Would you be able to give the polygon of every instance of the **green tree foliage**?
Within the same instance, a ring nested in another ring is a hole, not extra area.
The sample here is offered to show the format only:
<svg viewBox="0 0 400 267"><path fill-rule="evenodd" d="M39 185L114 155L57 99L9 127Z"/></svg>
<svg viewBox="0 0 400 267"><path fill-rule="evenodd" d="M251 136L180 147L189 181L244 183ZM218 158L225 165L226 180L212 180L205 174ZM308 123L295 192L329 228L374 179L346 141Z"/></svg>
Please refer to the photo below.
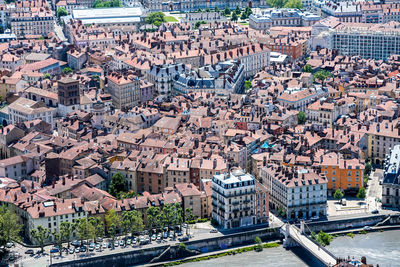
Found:
<svg viewBox="0 0 400 267"><path fill-rule="evenodd" d="M368 175L370 175L370 174L372 170L372 164L369 162L367 162L365 166L365 168L364 173Z"/></svg>
<svg viewBox="0 0 400 267"><path fill-rule="evenodd" d="M223 13L224 13L225 16L227 16L231 14L231 11L228 6L226 6Z"/></svg>
<svg viewBox="0 0 400 267"><path fill-rule="evenodd" d="M232 14L231 21L238 21L238 16L235 12L233 13Z"/></svg>
<svg viewBox="0 0 400 267"><path fill-rule="evenodd" d="M236 8L234 12L236 15L240 15L241 14L241 10L238 5L237 7L236 5Z"/></svg>
<svg viewBox="0 0 400 267"><path fill-rule="evenodd" d="M87 218L83 218L78 221L77 226L76 231L77 229L77 234L80 240L84 240L95 239L95 227L91 224Z"/></svg>
<svg viewBox="0 0 400 267"><path fill-rule="evenodd" d="M156 228L161 228L163 225L164 220L162 211L161 210L159 207L152 206L148 208L146 212L147 224L147 228L151 229Z"/></svg>
<svg viewBox="0 0 400 267"><path fill-rule="evenodd" d="M31 231L31 235L39 244L41 249L41 253L45 252L44 251L44 243L49 237L49 233L48 229L45 228L39 225L36 229L32 229Z"/></svg>
<svg viewBox="0 0 400 267"><path fill-rule="evenodd" d="M127 186L126 187L126 182L124 178L121 173L118 172L114 174L110 183L109 189L109 193L114 196L118 198L119 197L121 193L126 192Z"/></svg>
<svg viewBox="0 0 400 267"><path fill-rule="evenodd" d="M3 205L1 206L0 207L0 246L4 246L7 242L9 242L13 240L20 240L20 234L22 227L22 225L18 223L18 217L14 211L9 207Z"/></svg>
<svg viewBox="0 0 400 267"><path fill-rule="evenodd" d="M303 7L302 1L300 0L287 0L285 4L284 5L285 8L291 8L302 9Z"/></svg>
<svg viewBox="0 0 400 267"><path fill-rule="evenodd" d="M334 198L338 200L342 199L344 196L343 192L339 189L337 189L334 194Z"/></svg>
<svg viewBox="0 0 400 267"><path fill-rule="evenodd" d="M69 250L70 247L70 243L72 235L72 234L74 231L74 224L72 224L69 222L62 222L60 225L60 232L63 240L66 241L67 241L67 246Z"/></svg>
<svg viewBox="0 0 400 267"><path fill-rule="evenodd" d="M197 12L201 13L202 11L202 9L200 8L198 8Z"/></svg>
<svg viewBox="0 0 400 267"><path fill-rule="evenodd" d="M321 81L322 83L323 84L325 80L329 77L330 77L334 76L328 71L324 70L321 70L317 71L314 75L314 81L317 80Z"/></svg>
<svg viewBox="0 0 400 267"><path fill-rule="evenodd" d="M176 204L168 204L164 206L163 210L163 214L165 223L168 227L174 225L181 225L183 221L182 210L181 205L178 203L174 203Z"/></svg>
<svg viewBox="0 0 400 267"><path fill-rule="evenodd" d="M117 7L121 7L122 5L121 0L111 0L109 1L95 0L93 3L92 7L95 8L102 8Z"/></svg>
<svg viewBox="0 0 400 267"><path fill-rule="evenodd" d="M67 67L63 69L62 72L64 74L69 74L73 72L73 70L71 68Z"/></svg>
<svg viewBox="0 0 400 267"><path fill-rule="evenodd" d="M59 253L60 257L62 254L62 250L63 238L61 232L55 231L53 231L52 236L53 234L54 241L55 242L53 242L56 247L57 245L59 249Z"/></svg>
<svg viewBox="0 0 400 267"><path fill-rule="evenodd" d="M206 24L207 24L207 22L203 20L202 21L198 21L195 23L195 27L193 28L197 29L201 26L199 25Z"/></svg>
<svg viewBox="0 0 400 267"><path fill-rule="evenodd" d="M163 12L152 12L154 13L150 13L149 16L147 16L145 20L147 24L152 24L157 27L159 27L164 21L165 23L165 16Z"/></svg>
<svg viewBox="0 0 400 267"><path fill-rule="evenodd" d="M311 238L315 240L317 242L323 246L328 246L332 240L333 238L333 236L322 231L321 231L317 234L314 232L311 233Z"/></svg>
<svg viewBox="0 0 400 267"><path fill-rule="evenodd" d="M358 192L356 196L357 198L361 199L365 199L366 195L366 191L364 187L361 187Z"/></svg>
<svg viewBox="0 0 400 267"><path fill-rule="evenodd" d="M49 73L45 73L43 76L44 79L51 79L51 75Z"/></svg>
<svg viewBox="0 0 400 267"><path fill-rule="evenodd" d="M260 237L256 236L258 237L255 238L256 248L255 247L256 251L262 251L263 249L262 241Z"/></svg>
<svg viewBox="0 0 400 267"><path fill-rule="evenodd" d="M304 124L306 121L306 114L302 111L300 111L297 116L298 118L298 123L300 124Z"/></svg>
<svg viewBox="0 0 400 267"><path fill-rule="evenodd" d="M205 10L205 12L211 12L211 10L207 7Z"/></svg>
<svg viewBox="0 0 400 267"><path fill-rule="evenodd" d="M303 69L305 71L303 72L311 73L312 71L312 67L311 66L307 64L308 65L305 65Z"/></svg>
<svg viewBox="0 0 400 267"><path fill-rule="evenodd" d="M244 84L245 88L246 91L252 88L252 82L248 80L246 80Z"/></svg>
<svg viewBox="0 0 400 267"><path fill-rule="evenodd" d="M94 234L96 240L99 237L103 237L104 235L104 225L103 220L99 217L89 217L88 219L89 223L93 225L94 229Z"/></svg>
<svg viewBox="0 0 400 267"><path fill-rule="evenodd" d="M122 225L122 221L121 216L117 214L115 210L112 209L108 211L105 217L105 218L107 229L108 234L110 235L113 241L114 241L115 237L117 233L118 229L120 229Z"/></svg>
<svg viewBox="0 0 400 267"><path fill-rule="evenodd" d="M59 18L63 16L67 16L68 14L67 9L66 11L65 7L59 7L57 10L57 17Z"/></svg>
<svg viewBox="0 0 400 267"><path fill-rule="evenodd" d="M271 7L280 8L284 7L284 4L285 6L287 0L267 0L268 5Z"/></svg>
<svg viewBox="0 0 400 267"><path fill-rule="evenodd" d="M216 6L215 5L214 11L216 12L220 12L219 8Z"/></svg>
<svg viewBox="0 0 400 267"><path fill-rule="evenodd" d="M142 220L142 215L139 211L135 210L130 210L132 211L124 211L122 214L122 221L123 225L127 232L131 233L132 238L133 237L135 233L142 231L144 229L143 218Z"/></svg>
<svg viewBox="0 0 400 267"><path fill-rule="evenodd" d="M141 195L139 195L139 194L133 191L128 191L130 192L120 192L119 197L119 199L124 199L133 198Z"/></svg>

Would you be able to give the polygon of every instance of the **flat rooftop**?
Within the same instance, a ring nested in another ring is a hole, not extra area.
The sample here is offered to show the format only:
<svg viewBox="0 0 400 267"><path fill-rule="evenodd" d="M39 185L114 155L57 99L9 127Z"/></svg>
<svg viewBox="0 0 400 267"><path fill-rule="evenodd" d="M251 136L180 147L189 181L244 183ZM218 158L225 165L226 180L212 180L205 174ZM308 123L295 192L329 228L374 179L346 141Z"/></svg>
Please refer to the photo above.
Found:
<svg viewBox="0 0 400 267"><path fill-rule="evenodd" d="M81 20L86 23L86 22L93 21L93 22L102 20L112 22L124 22L132 20L135 21L140 21L140 17L143 16L143 10L139 7L122 7L118 8L106 8L84 9L79 9L73 10L72 18L76 19Z"/></svg>

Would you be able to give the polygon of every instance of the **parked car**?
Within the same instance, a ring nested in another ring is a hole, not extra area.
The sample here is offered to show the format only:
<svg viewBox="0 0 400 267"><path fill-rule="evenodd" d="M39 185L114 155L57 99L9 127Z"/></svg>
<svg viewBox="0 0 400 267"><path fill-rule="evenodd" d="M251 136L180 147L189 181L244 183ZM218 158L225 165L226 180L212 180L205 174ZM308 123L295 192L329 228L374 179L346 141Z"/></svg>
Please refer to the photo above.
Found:
<svg viewBox="0 0 400 267"><path fill-rule="evenodd" d="M119 242L116 240L114 243L114 247L118 247L119 246Z"/></svg>
<svg viewBox="0 0 400 267"><path fill-rule="evenodd" d="M373 214L378 214L379 212L380 211L376 209L371 212Z"/></svg>
<svg viewBox="0 0 400 267"><path fill-rule="evenodd" d="M369 226L366 226L362 229L368 231L373 229Z"/></svg>
<svg viewBox="0 0 400 267"><path fill-rule="evenodd" d="M180 242L184 242L189 240L189 237L188 236L184 236L178 239Z"/></svg>
<svg viewBox="0 0 400 267"><path fill-rule="evenodd" d="M75 249L74 248L70 248L68 251L69 254L73 254L75 251Z"/></svg>
<svg viewBox="0 0 400 267"><path fill-rule="evenodd" d="M71 243L72 245L76 247L80 247L81 246L81 242L78 240L73 240Z"/></svg>
<svg viewBox="0 0 400 267"><path fill-rule="evenodd" d="M104 242L102 245L102 248L105 249L107 248L107 243Z"/></svg>
<svg viewBox="0 0 400 267"><path fill-rule="evenodd" d="M126 245L130 246L128 245L131 245L131 241L132 242L130 238L128 240L127 238Z"/></svg>
<svg viewBox="0 0 400 267"><path fill-rule="evenodd" d="M96 244L95 247L96 250L100 250L101 246L100 244Z"/></svg>
<svg viewBox="0 0 400 267"><path fill-rule="evenodd" d="M166 239L168 238L168 233L166 230L163 234L163 238Z"/></svg>
<svg viewBox="0 0 400 267"><path fill-rule="evenodd" d="M14 242L10 241L12 242L7 242L6 245L7 248L10 248L14 246Z"/></svg>
<svg viewBox="0 0 400 267"><path fill-rule="evenodd" d="M50 251L50 253L59 253L60 252L59 248L52 248Z"/></svg>
<svg viewBox="0 0 400 267"><path fill-rule="evenodd" d="M120 240L119 244L122 248L125 244L124 240Z"/></svg>
<svg viewBox="0 0 400 267"><path fill-rule="evenodd" d="M183 235L181 231L178 231L177 234L178 236L182 236Z"/></svg>
<svg viewBox="0 0 400 267"><path fill-rule="evenodd" d="M169 238L174 238L174 232L172 231L170 231L169 236Z"/></svg>
<svg viewBox="0 0 400 267"><path fill-rule="evenodd" d="M151 237L151 240L154 241L157 239L156 233L155 235L154 233Z"/></svg>
<svg viewBox="0 0 400 267"><path fill-rule="evenodd" d="M210 230L210 233L218 233L218 230L217 229L214 229Z"/></svg>
<svg viewBox="0 0 400 267"><path fill-rule="evenodd" d="M75 248L75 253L79 253L80 252L80 248L78 247Z"/></svg>
<svg viewBox="0 0 400 267"><path fill-rule="evenodd" d="M25 251L25 254L29 255L34 254L34 250L33 249L29 249Z"/></svg>
<svg viewBox="0 0 400 267"><path fill-rule="evenodd" d="M90 243L89 246L89 251L93 251L95 248L95 244L94 243Z"/></svg>
<svg viewBox="0 0 400 267"><path fill-rule="evenodd" d="M112 248L112 243L110 242L108 242L108 248Z"/></svg>
<svg viewBox="0 0 400 267"><path fill-rule="evenodd" d="M80 252L86 252L87 251L87 247L85 246L81 246L80 248Z"/></svg>

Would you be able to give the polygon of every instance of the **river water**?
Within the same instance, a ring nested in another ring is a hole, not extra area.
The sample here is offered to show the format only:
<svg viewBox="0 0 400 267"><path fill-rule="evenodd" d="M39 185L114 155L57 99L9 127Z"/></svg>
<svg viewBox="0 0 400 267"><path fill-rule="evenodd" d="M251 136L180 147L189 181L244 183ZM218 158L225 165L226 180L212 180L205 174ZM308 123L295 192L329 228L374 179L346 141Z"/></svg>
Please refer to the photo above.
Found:
<svg viewBox="0 0 400 267"><path fill-rule="evenodd" d="M367 256L367 263L385 267L400 266L400 230L393 230L395 231L376 232L363 235L356 235L352 238L347 236L335 238L327 248L331 252L338 257L344 258L350 255L360 260L362 256ZM195 266L196 267L238 267L247 266L251 267L255 266L298 267L309 266L316 267L323 266L318 261L312 258L308 252L301 248L286 250L282 246L275 248L269 248L265 249L261 252L249 252L200 262L183 264L182 266L189 267Z"/></svg>
<svg viewBox="0 0 400 267"><path fill-rule="evenodd" d="M400 266L400 230L394 230L390 231L369 233L365 235L356 235L352 238L347 236L335 238L327 248L331 252L338 257L354 256L357 260L364 256L367 258L367 263L376 265L377 264L382 267Z"/></svg>
<svg viewBox="0 0 400 267"><path fill-rule="evenodd" d="M267 266L282 267L296 267L311 266L315 267L324 266L315 260L305 251L303 249L297 248L293 250L286 250L282 246L275 248L267 248L260 252L248 252L231 256L227 256L215 259L191 263L187 263L180 266L190 267L216 267L214 266L223 267L241 267L245 266L252 267L263 267Z"/></svg>

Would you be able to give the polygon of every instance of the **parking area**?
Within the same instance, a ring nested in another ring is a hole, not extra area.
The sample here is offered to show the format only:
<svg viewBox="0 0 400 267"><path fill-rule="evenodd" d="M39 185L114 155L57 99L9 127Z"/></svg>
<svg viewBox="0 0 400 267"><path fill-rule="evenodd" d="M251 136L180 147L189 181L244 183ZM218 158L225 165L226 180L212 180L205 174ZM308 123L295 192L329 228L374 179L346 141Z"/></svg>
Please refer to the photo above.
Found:
<svg viewBox="0 0 400 267"><path fill-rule="evenodd" d="M188 241L213 237L223 235L208 223L203 223L196 225L190 225L189 230L185 227L169 231L153 233L145 232L132 238L129 236L126 237L120 236L113 241L109 238L104 239L96 243L92 242L83 242L82 244L77 240L72 241L69 250L67 248L67 243L63 243L63 253L60 257L58 248L51 246L44 247L45 253L40 253L40 248L29 249L19 244L15 244L11 251L15 256L15 260L11 262L20 266L39 267L46 266L53 263L103 255L113 254L133 250L150 248L159 246L170 245Z"/></svg>

